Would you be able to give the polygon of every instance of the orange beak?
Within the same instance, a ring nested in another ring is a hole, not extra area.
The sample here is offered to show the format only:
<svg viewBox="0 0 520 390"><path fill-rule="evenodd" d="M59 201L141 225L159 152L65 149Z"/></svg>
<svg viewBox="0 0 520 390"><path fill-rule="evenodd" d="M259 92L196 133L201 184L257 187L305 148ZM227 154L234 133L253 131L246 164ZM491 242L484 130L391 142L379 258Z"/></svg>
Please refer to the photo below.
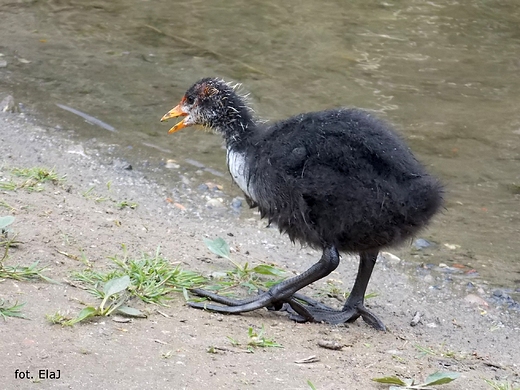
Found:
<svg viewBox="0 0 520 390"><path fill-rule="evenodd" d="M189 113L183 111L180 104L175 107L169 111L161 118L161 122L165 121L172 118L182 116L187 116L188 114ZM170 134L176 132L187 126L184 123L184 119L183 119L169 130L168 133Z"/></svg>

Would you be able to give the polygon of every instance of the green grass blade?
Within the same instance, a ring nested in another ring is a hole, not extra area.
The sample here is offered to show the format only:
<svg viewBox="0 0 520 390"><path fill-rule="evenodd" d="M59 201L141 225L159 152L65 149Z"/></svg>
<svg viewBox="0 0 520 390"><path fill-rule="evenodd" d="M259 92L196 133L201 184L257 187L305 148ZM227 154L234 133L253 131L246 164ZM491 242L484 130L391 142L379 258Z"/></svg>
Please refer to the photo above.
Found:
<svg viewBox="0 0 520 390"><path fill-rule="evenodd" d="M13 305L9 307L5 307L4 305L4 301L3 299L0 303L0 317L1 317L5 320L9 317L14 317L18 318L27 319L23 314L20 309L26 304L24 303L18 304L18 302L17 302Z"/></svg>

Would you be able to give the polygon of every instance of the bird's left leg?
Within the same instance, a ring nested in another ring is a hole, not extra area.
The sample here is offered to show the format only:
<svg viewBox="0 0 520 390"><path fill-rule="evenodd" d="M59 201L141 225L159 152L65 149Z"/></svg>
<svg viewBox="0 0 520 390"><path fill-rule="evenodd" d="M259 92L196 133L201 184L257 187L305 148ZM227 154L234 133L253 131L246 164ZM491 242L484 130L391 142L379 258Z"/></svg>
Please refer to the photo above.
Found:
<svg viewBox="0 0 520 390"><path fill-rule="evenodd" d="M339 254L337 250L334 246L324 247L322 255L319 261L310 268L301 274L292 278L283 281L257 296L241 300L235 300L215 294L211 292L199 289L190 290L200 296L209 298L213 301L227 306L216 305L205 302L188 302L188 305L195 308L204 309L217 312L235 314L255 310L264 307L281 307L281 303L286 302L300 289L326 276L336 269L339 264Z"/></svg>

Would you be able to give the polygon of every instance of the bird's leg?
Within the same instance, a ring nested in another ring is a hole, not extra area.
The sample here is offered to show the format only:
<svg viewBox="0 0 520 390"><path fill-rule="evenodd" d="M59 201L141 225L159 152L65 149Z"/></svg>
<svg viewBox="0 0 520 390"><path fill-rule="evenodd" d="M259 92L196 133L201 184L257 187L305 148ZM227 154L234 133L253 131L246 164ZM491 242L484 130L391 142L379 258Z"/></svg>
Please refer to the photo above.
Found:
<svg viewBox="0 0 520 390"><path fill-rule="evenodd" d="M352 291L343 307L341 311L330 308L314 300L298 294L294 294L287 302L285 309L291 314L291 318L299 322L311 321L322 322L337 324L354 321L361 316L365 322L378 330L387 330L379 318L364 306L364 296L377 258L378 252L373 252L362 252L360 255L360 260L358 272Z"/></svg>
<svg viewBox="0 0 520 390"><path fill-rule="evenodd" d="M319 261L307 270L301 274L292 278L283 281L255 297L248 298L243 300L235 300L215 294L211 292L199 289L190 290L200 296L209 298L213 301L227 306L216 305L205 302L188 302L189 306L196 308L225 313L235 314L255 310L264 307L281 307L281 303L288 302L295 293L302 288L328 275L337 268L339 261L339 254L337 250L334 246L325 247Z"/></svg>
<svg viewBox="0 0 520 390"><path fill-rule="evenodd" d="M350 322L361 316L365 322L379 330L386 330L384 324L372 312L365 308L364 303L364 297L378 254L377 250L374 252L364 252L360 253L360 260L358 272L353 288L342 310L343 313L351 312L356 313L347 321Z"/></svg>

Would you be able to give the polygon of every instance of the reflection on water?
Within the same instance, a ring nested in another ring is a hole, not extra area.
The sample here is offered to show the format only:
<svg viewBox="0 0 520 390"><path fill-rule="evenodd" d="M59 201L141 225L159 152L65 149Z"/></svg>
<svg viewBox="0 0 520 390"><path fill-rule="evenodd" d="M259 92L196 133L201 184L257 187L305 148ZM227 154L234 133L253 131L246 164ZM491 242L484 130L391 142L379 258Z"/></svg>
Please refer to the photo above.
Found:
<svg viewBox="0 0 520 390"><path fill-rule="evenodd" d="M157 168L170 157L187 166L186 157L220 173L226 171L220 137L189 129L168 137L168 125L160 124L158 119L178 101L187 87L202 76L218 76L243 83L259 116L276 120L296 113L340 106L357 106L371 109L395 123L417 153L447 183L447 208L426 235L440 243L448 243L432 261L470 263L500 283L514 287L520 278L520 145L520 16L516 0L466 2L451 0L428 1L408 0L398 2L372 1L270 1L140 1L4 0L0 10L1 52L8 67L0 69L0 86L54 120L73 122L79 139L121 145L120 151L137 166L144 159ZM84 123L82 118L56 108L58 103L95 117L118 130L117 134ZM157 180L179 180L175 173L161 168Z"/></svg>

